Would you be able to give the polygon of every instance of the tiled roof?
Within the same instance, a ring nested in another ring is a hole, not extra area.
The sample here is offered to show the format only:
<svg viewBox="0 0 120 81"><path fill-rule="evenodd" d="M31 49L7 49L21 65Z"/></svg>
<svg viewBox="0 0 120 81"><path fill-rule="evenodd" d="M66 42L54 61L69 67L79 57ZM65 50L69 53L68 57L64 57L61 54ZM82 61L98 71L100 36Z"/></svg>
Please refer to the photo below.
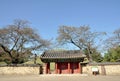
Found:
<svg viewBox="0 0 120 81"><path fill-rule="evenodd" d="M75 51L72 50L70 51L46 51L41 55L41 59L67 59L80 58L87 57L79 50L73 50Z"/></svg>

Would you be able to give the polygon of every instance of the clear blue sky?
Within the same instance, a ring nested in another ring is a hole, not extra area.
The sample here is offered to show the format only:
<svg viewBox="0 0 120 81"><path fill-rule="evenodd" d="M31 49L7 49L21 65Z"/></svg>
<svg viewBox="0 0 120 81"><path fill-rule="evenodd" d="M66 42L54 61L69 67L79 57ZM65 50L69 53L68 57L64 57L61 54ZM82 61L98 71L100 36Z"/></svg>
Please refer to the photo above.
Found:
<svg viewBox="0 0 120 81"><path fill-rule="evenodd" d="M59 27L59 26L63 25L74 26L78 27L82 25L88 25L90 26L92 30L98 31L102 31L111 32L115 30L116 29L120 28L120 0L0 0L0 28L5 26L9 24L12 24L14 19L23 19L27 20L31 22L31 26L38 30L38 31L43 38L48 39L55 38L57 35L57 31Z"/></svg>

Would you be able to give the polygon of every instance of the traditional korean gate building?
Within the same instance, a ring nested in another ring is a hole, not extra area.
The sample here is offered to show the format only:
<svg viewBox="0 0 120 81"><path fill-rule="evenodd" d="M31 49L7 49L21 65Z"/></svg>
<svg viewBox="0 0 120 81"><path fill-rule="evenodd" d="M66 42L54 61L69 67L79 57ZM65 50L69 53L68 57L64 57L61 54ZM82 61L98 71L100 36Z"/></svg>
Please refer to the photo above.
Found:
<svg viewBox="0 0 120 81"><path fill-rule="evenodd" d="M79 50L76 50L72 51L46 51L42 54L40 58L41 58L41 60L46 64L45 68L46 66L46 74L49 74L50 72L50 62L55 62L55 73L58 74L74 74L78 73L81 74L82 73L82 69L81 62L83 62L83 61L86 56Z"/></svg>

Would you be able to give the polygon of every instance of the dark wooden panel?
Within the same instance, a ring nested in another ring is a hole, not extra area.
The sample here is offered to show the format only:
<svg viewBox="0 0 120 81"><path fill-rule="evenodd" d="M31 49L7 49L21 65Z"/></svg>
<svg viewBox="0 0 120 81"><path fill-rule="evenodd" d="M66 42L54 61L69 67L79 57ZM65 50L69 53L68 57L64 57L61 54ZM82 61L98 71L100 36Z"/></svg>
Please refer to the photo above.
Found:
<svg viewBox="0 0 120 81"><path fill-rule="evenodd" d="M72 62L70 65L71 72L74 73L74 74L79 72L79 63L77 62Z"/></svg>

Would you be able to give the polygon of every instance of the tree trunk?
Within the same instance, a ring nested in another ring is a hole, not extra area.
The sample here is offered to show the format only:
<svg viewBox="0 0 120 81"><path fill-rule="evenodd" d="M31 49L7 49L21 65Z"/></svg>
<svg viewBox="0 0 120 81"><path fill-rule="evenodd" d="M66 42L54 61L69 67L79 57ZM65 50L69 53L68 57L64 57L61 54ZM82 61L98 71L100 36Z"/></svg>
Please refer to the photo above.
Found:
<svg viewBox="0 0 120 81"><path fill-rule="evenodd" d="M92 58L90 50L90 48L87 48L89 59L88 57L89 62L92 62Z"/></svg>

